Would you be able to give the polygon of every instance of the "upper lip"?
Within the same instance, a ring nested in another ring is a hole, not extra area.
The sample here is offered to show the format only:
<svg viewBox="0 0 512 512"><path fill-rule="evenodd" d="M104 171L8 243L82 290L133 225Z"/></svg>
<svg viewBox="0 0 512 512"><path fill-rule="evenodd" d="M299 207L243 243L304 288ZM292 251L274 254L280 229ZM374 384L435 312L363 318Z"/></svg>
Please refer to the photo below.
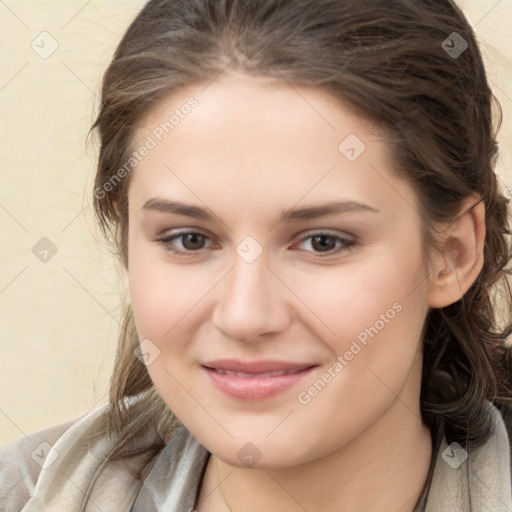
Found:
<svg viewBox="0 0 512 512"><path fill-rule="evenodd" d="M212 369L253 374L261 374L270 372L293 371L299 371L316 365L311 363L291 362L287 361L273 360L245 361L230 359L221 359L204 363L202 366Z"/></svg>

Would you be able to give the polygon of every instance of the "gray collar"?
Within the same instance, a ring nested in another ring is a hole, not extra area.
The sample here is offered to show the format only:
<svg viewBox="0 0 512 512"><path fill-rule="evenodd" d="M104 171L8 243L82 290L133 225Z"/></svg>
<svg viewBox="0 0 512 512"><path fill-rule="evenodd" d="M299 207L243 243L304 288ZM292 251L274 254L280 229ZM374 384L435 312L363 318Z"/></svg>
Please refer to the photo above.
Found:
<svg viewBox="0 0 512 512"><path fill-rule="evenodd" d="M455 459L454 444L448 445L444 435L444 423L439 419L433 431L433 454L427 481L414 509L414 512L482 511L507 512L512 511L512 501L510 481L510 465L508 433L499 411L489 402L494 424L494 431L490 439L484 446L467 453L467 459L457 465ZM182 426L161 452L143 484L130 512L159 512L179 510L184 511L194 510L210 453Z"/></svg>
<svg viewBox="0 0 512 512"><path fill-rule="evenodd" d="M194 509L210 453L182 426L155 458L153 465L143 482L135 478L133 473L142 459L137 457L122 464L108 459L113 447L113 441L104 435L104 428L99 420L107 409L108 403L89 413L74 424L54 443L53 450L59 456L42 470L32 496L23 508L21 512L87 512L99 509L120 512L188 512ZM486 402L490 409L493 422L493 433L484 445L467 453L467 457L456 462L457 446L448 445L444 435L435 455L428 480L414 512L512 512L512 502L509 434L499 410L490 402ZM139 449L144 441L143 434L141 439L133 439L133 447Z"/></svg>
<svg viewBox="0 0 512 512"><path fill-rule="evenodd" d="M171 440L161 452L145 480L135 500L130 512L155 512L179 510L186 511L195 510L202 480L210 454L190 433L185 427L181 426ZM442 422L439 422L433 436L433 454L427 481L415 507L414 512L425 512L436 460L443 440L444 430Z"/></svg>
<svg viewBox="0 0 512 512"><path fill-rule="evenodd" d="M181 426L169 442L161 452L144 482L138 494L130 512L183 511L188 511L194 509L202 480L210 454L188 431L185 427Z"/></svg>

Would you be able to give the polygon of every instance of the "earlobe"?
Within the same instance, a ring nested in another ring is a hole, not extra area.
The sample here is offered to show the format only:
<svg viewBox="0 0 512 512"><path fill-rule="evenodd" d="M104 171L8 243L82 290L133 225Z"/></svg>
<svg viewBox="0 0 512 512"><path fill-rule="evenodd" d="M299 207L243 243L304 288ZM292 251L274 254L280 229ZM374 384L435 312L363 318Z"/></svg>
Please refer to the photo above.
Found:
<svg viewBox="0 0 512 512"><path fill-rule="evenodd" d="M435 266L432 272L428 296L428 305L433 308L442 308L458 301L471 286L479 275L483 265L483 254L485 239L485 204L478 196L471 196L465 203L458 217L443 232L440 243L441 249L435 259Z"/></svg>

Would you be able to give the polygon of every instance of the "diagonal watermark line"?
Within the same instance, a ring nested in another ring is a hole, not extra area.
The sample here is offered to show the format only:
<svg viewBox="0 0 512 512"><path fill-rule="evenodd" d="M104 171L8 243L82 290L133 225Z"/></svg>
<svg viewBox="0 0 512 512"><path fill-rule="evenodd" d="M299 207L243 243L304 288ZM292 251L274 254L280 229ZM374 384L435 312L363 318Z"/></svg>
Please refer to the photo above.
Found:
<svg viewBox="0 0 512 512"><path fill-rule="evenodd" d="M473 25L473 29L474 28L490 14L501 2L503 0L498 0L496 4L482 17L480 18L478 22Z"/></svg>
<svg viewBox="0 0 512 512"><path fill-rule="evenodd" d="M414 286L407 294L406 296L408 297L410 295L422 284L429 279L430 276L434 273L435 273L435 269L430 269L425 277L421 279L421 281Z"/></svg>
<svg viewBox="0 0 512 512"><path fill-rule="evenodd" d="M2 294L17 278L27 269L29 265L26 265L11 281L0 290L0 294Z"/></svg>
<svg viewBox="0 0 512 512"><path fill-rule="evenodd" d="M83 214L83 212L90 206L85 206L79 213L75 215L75 217L59 232L62 233L77 219L77 218Z"/></svg>
<svg viewBox="0 0 512 512"><path fill-rule="evenodd" d="M28 66L29 62L26 62L8 81L1 87L0 88L0 92L21 73L26 66Z"/></svg>
<svg viewBox="0 0 512 512"><path fill-rule="evenodd" d="M216 219L220 222L231 232L232 232L231 228L225 224L205 202L186 184L168 165L164 163L164 165L172 174L178 178L181 182L191 193L195 195L200 202L214 215Z"/></svg>
<svg viewBox="0 0 512 512"><path fill-rule="evenodd" d="M101 101L101 99L97 94L96 92L92 90L86 82L67 64L63 61L61 61L64 66L84 85L97 99Z"/></svg>
<svg viewBox="0 0 512 512"><path fill-rule="evenodd" d="M416 504L420 495L421 495L422 491L420 491L417 493L405 503L404 504L404 505L400 507L397 512L408 511L406 512L410 511L410 505L411 503L415 503Z"/></svg>
<svg viewBox="0 0 512 512"><path fill-rule="evenodd" d="M407 409L421 421L422 421L422 418L417 415L415 411L414 411L403 401L401 397L390 388L374 371L370 368L367 369L385 386L398 400L403 403Z"/></svg>
<svg viewBox="0 0 512 512"><path fill-rule="evenodd" d="M12 9L2 0L0 0L0 3L4 5L26 28L30 28Z"/></svg>
<svg viewBox="0 0 512 512"><path fill-rule="evenodd" d="M5 413L1 408L0 411L15 427L26 437L28 437L26 433Z"/></svg>
<svg viewBox="0 0 512 512"><path fill-rule="evenodd" d="M336 128L317 110L299 91L289 82L283 76L273 65L272 67L276 73L277 72L283 81L285 81L303 100L308 104L311 109L315 111L317 115L318 115L336 132Z"/></svg>
<svg viewBox="0 0 512 512"><path fill-rule="evenodd" d="M319 182L323 180L336 166L336 164L334 164L331 168L320 177L318 181L311 186L310 189L305 192L302 197L297 200L296 203L291 206L287 211L287 212L294 208L299 202L317 186ZM275 228L278 224L279 223L275 223L267 232L267 234Z"/></svg>
<svg viewBox="0 0 512 512"><path fill-rule="evenodd" d="M164 368L165 372L172 378L173 378L176 383L196 402L215 422L232 438L234 438L234 437L216 418L207 410L205 406L190 393L166 368Z"/></svg>
<svg viewBox="0 0 512 512"><path fill-rule="evenodd" d="M93 0L89 0L70 18L61 28L61 30L65 28L73 19L75 19L78 14Z"/></svg>
<svg viewBox="0 0 512 512"><path fill-rule="evenodd" d="M200 302L201 302L208 293L234 268L232 266L228 271L215 282L204 294L200 299L187 310L173 326L168 329L164 335L164 337L168 335L168 334L186 315Z"/></svg>
<svg viewBox="0 0 512 512"><path fill-rule="evenodd" d="M204 501L212 495L215 490L220 489L221 484L233 473L233 470L232 470L221 480L220 480L218 484L206 495L200 500L197 502L196 507L200 503Z"/></svg>
<svg viewBox="0 0 512 512"><path fill-rule="evenodd" d="M318 316L301 298L275 273L275 271L274 273L270 267L266 266L267 269L284 284L304 305L312 312L333 335L336 335L336 333Z"/></svg>
<svg viewBox="0 0 512 512"><path fill-rule="evenodd" d="M222 75L231 64L233 59L231 59L225 67L200 91L203 92L216 80Z"/></svg>
<svg viewBox="0 0 512 512"><path fill-rule="evenodd" d="M29 232L21 222L9 211L1 204L0 203L0 207L17 223L28 235Z"/></svg>
<svg viewBox="0 0 512 512"><path fill-rule="evenodd" d="M264 437L266 437L270 436L290 415L294 412L294 409L292 409L275 427Z"/></svg>
<svg viewBox="0 0 512 512"><path fill-rule="evenodd" d="M21 478L16 481L10 488L6 490L6 489L2 488L2 493L3 493L5 492L6 493L1 495L5 496L9 496L12 491L23 481L24 481L27 476L30 475L30 470L27 470L21 477ZM16 468L19 474L21 474L19 467ZM24 485L27 486L26 482Z"/></svg>
<svg viewBox="0 0 512 512"><path fill-rule="evenodd" d="M105 512L105 510L101 508L98 504L93 501L89 495L88 495L63 471L60 472L70 481L68 482L72 483L83 495L83 496L87 498L87 504L91 503L92 504L101 512ZM88 511L89 509L89 504L87 507Z"/></svg>
<svg viewBox="0 0 512 512"><path fill-rule="evenodd" d="M292 494L284 487L281 484L272 474L267 471L265 471L290 497L291 498L295 501L300 508L306 512L308 512L308 511Z"/></svg>
<svg viewBox="0 0 512 512"><path fill-rule="evenodd" d="M407 294L407 297L414 292L419 286L430 278L436 271L436 269L429 269L426 276L420 280L420 282L415 285ZM483 198L476 203L472 206L468 208L458 215L452 222L453 223L455 222L481 202ZM477 227L486 222L486 216L475 226ZM446 229L447 230L451 229L449 225ZM467 254L467 251L464 251L463 255ZM460 287L460 282L459 285ZM462 286L461 289L462 291Z"/></svg>
<svg viewBox="0 0 512 512"><path fill-rule="evenodd" d="M507 506L508 511L512 511L512 508L508 507L508 506L497 494L494 489L488 486L485 481L480 478L476 472L471 469L471 472L480 482L482 484L492 493L493 493L496 498L496 499L500 501L502 505Z"/></svg>
<svg viewBox="0 0 512 512"><path fill-rule="evenodd" d="M61 266L66 273L86 292L104 311L120 325L120 323L118 319L114 317L110 311L108 310L94 297L89 290L82 285L71 273L71 272L62 265Z"/></svg>

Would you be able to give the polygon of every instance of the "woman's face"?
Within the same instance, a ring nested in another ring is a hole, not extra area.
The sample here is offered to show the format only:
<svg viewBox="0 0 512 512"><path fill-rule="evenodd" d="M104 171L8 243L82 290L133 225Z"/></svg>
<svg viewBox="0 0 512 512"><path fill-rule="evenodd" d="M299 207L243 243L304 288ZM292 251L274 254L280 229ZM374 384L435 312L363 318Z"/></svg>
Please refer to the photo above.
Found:
<svg viewBox="0 0 512 512"><path fill-rule="evenodd" d="M139 162L129 188L129 278L131 302L150 377L167 405L207 449L229 464L287 467L311 461L343 449L348 443L373 431L382 435L397 422L418 417L421 368L420 336L428 308L428 280L422 256L421 225L416 196L410 186L395 174L377 129L325 91L232 76L179 91L155 106L138 134Z"/></svg>

